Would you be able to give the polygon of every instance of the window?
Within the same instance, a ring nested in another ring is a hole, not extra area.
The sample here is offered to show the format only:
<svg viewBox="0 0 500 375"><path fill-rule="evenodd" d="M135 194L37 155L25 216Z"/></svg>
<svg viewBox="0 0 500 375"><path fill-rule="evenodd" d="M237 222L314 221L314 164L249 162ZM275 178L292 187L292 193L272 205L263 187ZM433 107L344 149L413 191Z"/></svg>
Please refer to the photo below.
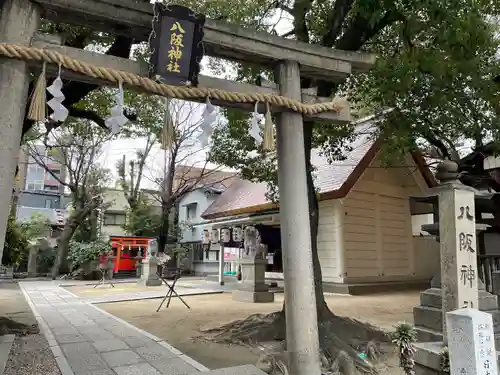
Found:
<svg viewBox="0 0 500 375"><path fill-rule="evenodd" d="M37 190L43 190L44 188L44 181L42 180L27 180L26 183L26 187L25 185L26 190L32 190L30 191Z"/></svg>
<svg viewBox="0 0 500 375"><path fill-rule="evenodd" d="M44 190L51 191L58 191L59 189L59 187L58 186L48 185L44 185Z"/></svg>
<svg viewBox="0 0 500 375"><path fill-rule="evenodd" d="M52 200L48 199L46 199L45 202L45 208L52 208Z"/></svg>
<svg viewBox="0 0 500 375"><path fill-rule="evenodd" d="M28 167L27 172L26 179L31 181L36 180L34 181L40 180L44 180L45 178L45 169L41 167L37 164L30 164Z"/></svg>
<svg viewBox="0 0 500 375"><path fill-rule="evenodd" d="M124 225L126 220L126 216L125 214L105 213L104 216L104 225L115 226L119 226Z"/></svg>
<svg viewBox="0 0 500 375"><path fill-rule="evenodd" d="M188 221L192 220L196 218L197 204L198 203L193 203L186 205L186 217Z"/></svg>
<svg viewBox="0 0 500 375"><path fill-rule="evenodd" d="M203 245L200 243L194 243L193 245L192 243L193 253L193 260L196 261L202 261L204 260Z"/></svg>

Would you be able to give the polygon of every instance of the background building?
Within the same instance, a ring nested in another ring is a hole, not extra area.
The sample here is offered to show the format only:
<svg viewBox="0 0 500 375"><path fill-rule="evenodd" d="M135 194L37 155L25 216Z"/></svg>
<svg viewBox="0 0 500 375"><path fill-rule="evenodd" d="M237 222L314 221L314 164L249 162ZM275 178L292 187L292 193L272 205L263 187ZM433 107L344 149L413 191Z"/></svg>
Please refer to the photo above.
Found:
<svg viewBox="0 0 500 375"><path fill-rule="evenodd" d="M26 152L26 150L21 150L18 161L18 165L19 169L16 187L17 201L18 206L38 208L57 209L63 208L62 197L64 193L64 187L55 176L64 181L66 178L66 171L63 165L55 160L55 158L48 155L46 148L42 145L38 145L37 150L38 154L43 156L46 166L50 169L50 173L36 163L35 159Z"/></svg>

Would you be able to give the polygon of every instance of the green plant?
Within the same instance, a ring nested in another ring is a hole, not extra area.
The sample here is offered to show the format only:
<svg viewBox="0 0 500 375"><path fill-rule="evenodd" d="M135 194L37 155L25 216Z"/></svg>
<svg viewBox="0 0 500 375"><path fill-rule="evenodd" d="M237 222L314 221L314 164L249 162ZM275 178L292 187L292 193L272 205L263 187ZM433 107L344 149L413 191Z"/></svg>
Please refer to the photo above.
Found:
<svg viewBox="0 0 500 375"><path fill-rule="evenodd" d="M415 365L414 356L416 351L415 344L417 340L417 334L414 328L410 324L406 323L402 323L396 327L396 331L391 335L392 342L396 344L398 348L399 357L400 361L400 366L403 370L406 375L414 375L415 371L414 370Z"/></svg>
<svg viewBox="0 0 500 375"><path fill-rule="evenodd" d="M162 220L161 215L157 212L157 208L155 207L149 202L140 199L134 209L130 208L127 217L127 221L122 227L129 234L137 236L156 236L160 231Z"/></svg>
<svg viewBox="0 0 500 375"><path fill-rule="evenodd" d="M37 265L41 273L47 272L51 269L54 264L57 252L55 248L51 247L47 247L47 248L40 250L37 255Z"/></svg>
<svg viewBox="0 0 500 375"><path fill-rule="evenodd" d="M440 370L442 375L449 375L450 373L449 351L447 347L446 346L441 353L440 364Z"/></svg>
<svg viewBox="0 0 500 375"><path fill-rule="evenodd" d="M30 219L19 224L19 226L28 241L36 240L41 237L49 236L50 230L50 221L45 215L38 213L34 213L30 218Z"/></svg>
<svg viewBox="0 0 500 375"><path fill-rule="evenodd" d="M29 251L29 246L28 239L24 233L20 225L16 221L15 217L10 216L8 220L3 253L2 264L9 266L17 265L22 261L23 257L27 255Z"/></svg>
<svg viewBox="0 0 500 375"><path fill-rule="evenodd" d="M101 238L96 241L89 243L85 243L73 241L70 243L68 259L71 262L73 269L80 267L85 264L97 260L102 255L108 253L112 250L110 243L106 241Z"/></svg>

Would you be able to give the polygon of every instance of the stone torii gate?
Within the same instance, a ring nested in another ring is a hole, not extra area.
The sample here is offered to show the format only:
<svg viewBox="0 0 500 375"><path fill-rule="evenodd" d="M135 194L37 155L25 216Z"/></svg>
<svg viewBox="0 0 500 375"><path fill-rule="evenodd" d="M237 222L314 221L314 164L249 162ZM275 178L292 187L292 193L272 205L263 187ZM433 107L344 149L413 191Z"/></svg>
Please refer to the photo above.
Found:
<svg viewBox="0 0 500 375"><path fill-rule="evenodd" d="M58 36L40 36L37 32L42 17L52 21L90 27L95 30L134 38L136 42L146 41L150 33L153 10L151 4L130 0L3 0L0 18L0 87L0 196L4 197L0 202L0 253L3 247L13 181L26 107L31 70L40 71L42 61L48 63L47 72L53 74L58 71L57 64L63 64L62 77L70 80L110 85L119 82L160 95L203 102L209 94L213 104L252 110L257 101L263 104L258 109L264 113L266 101L271 104L271 111L277 114L276 137L278 159L282 244L285 249L283 257L285 290L286 310L287 344L291 375L320 374L320 362L318 354L318 333L314 290L303 132L303 116L310 119L345 122L350 120L348 108L333 104L331 98L317 98L313 90L301 90L300 77L339 82L351 74L365 71L373 65L375 57L371 55L341 51L294 41L238 27L207 20L204 27L204 50L207 55L259 65L276 71L277 83L259 86L200 76L199 89L178 88L159 84L147 79L149 66L131 60L62 46Z"/></svg>

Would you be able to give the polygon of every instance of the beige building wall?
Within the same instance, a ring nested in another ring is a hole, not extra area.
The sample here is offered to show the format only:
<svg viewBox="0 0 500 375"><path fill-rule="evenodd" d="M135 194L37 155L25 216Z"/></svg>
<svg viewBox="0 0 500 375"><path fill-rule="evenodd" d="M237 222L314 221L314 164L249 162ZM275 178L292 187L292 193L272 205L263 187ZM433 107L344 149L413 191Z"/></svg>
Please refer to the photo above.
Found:
<svg viewBox="0 0 500 375"><path fill-rule="evenodd" d="M106 189L104 201L110 204L105 213L104 214L104 219L101 228L101 233L110 236L125 236L127 234L120 224L126 219L128 208L128 203L122 190L120 189ZM161 204L149 192L143 192L153 205L158 206L160 211ZM116 222L110 225L114 221Z"/></svg>
<svg viewBox="0 0 500 375"><path fill-rule="evenodd" d="M335 200L319 201L319 215L318 238L318 256L320 260L323 281L332 282L339 282L337 266L338 248L341 244L338 240L337 235L338 219L335 212L336 205Z"/></svg>
<svg viewBox="0 0 500 375"><path fill-rule="evenodd" d="M358 282L393 281L418 278L416 270L421 268L415 256L409 200L409 196L421 194L426 187L425 182L410 156L405 162L409 167L401 167L383 168L377 158L371 163L349 193L343 200L344 210L344 223L343 227L345 266L344 282Z"/></svg>

